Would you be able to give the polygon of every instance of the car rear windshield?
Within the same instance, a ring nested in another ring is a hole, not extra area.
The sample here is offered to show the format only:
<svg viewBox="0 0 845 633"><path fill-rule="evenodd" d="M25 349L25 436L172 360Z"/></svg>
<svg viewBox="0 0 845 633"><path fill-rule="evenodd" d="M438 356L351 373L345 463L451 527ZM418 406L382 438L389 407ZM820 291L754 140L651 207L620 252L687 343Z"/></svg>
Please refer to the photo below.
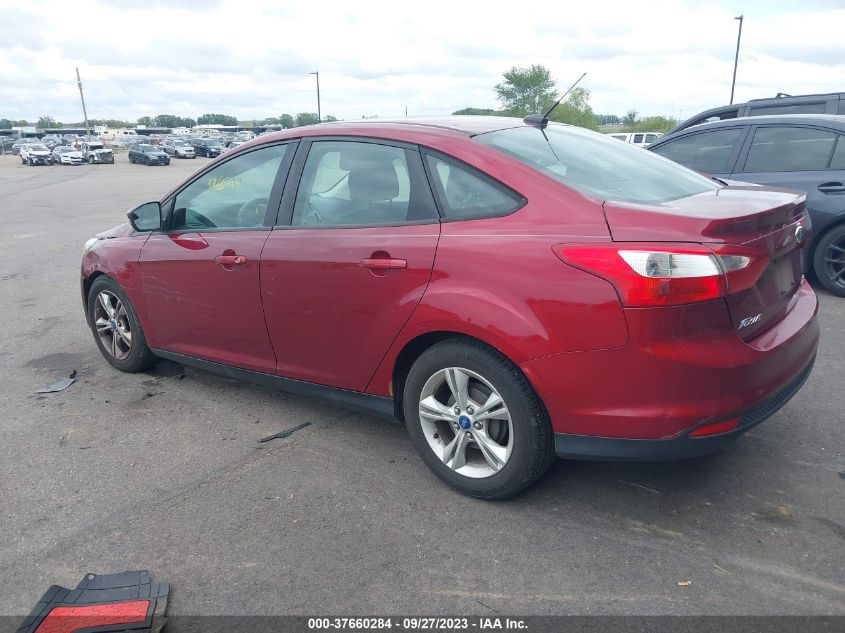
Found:
<svg viewBox="0 0 845 633"><path fill-rule="evenodd" d="M717 183L695 172L643 149L578 127L550 123L545 129L532 126L519 127L476 135L475 140L498 150L575 189L588 196L603 200L645 204L665 202L721 188Z"/></svg>

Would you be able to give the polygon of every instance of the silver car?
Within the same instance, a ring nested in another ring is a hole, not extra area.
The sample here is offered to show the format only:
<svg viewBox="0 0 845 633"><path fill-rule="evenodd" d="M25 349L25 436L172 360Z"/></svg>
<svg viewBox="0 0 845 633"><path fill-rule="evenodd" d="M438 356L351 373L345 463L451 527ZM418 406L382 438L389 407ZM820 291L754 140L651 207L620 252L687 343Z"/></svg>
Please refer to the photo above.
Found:
<svg viewBox="0 0 845 633"><path fill-rule="evenodd" d="M56 146L52 152L54 164L55 163L62 165L82 165L84 161L82 152L79 151L70 146Z"/></svg>

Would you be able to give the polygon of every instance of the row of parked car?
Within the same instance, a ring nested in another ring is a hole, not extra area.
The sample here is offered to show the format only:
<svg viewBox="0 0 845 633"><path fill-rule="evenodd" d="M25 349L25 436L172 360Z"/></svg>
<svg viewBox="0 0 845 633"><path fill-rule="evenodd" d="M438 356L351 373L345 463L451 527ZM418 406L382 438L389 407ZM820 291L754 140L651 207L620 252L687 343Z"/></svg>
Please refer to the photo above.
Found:
<svg viewBox="0 0 845 633"><path fill-rule="evenodd" d="M22 144L18 150L18 154L22 164L29 164L30 166L59 164L60 165L78 165L84 163L97 164L114 163L114 155L111 149L106 148L103 143L96 141L88 141L81 144L79 148L69 145L57 145L50 149L45 143L30 143Z"/></svg>
<svg viewBox="0 0 845 633"><path fill-rule="evenodd" d="M215 138L196 138L175 136L166 138L158 139L158 143L146 142L138 143L129 148L129 161L134 164L157 165L166 165L170 163L170 158L192 159L201 156L212 158L219 156L224 152L248 141L237 138L226 141Z"/></svg>

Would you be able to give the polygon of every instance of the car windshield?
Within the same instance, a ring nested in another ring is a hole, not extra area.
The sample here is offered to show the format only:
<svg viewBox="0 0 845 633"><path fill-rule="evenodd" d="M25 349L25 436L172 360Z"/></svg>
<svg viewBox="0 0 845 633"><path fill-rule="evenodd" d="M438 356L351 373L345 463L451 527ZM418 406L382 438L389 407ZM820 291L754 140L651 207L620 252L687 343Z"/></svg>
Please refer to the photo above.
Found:
<svg viewBox="0 0 845 633"><path fill-rule="evenodd" d="M101 144L97 144L89 143L87 146L89 150L104 149L104 146Z"/></svg>
<svg viewBox="0 0 845 633"><path fill-rule="evenodd" d="M61 154L73 152L74 151L72 148L65 146L60 146L62 147L57 147L54 151Z"/></svg>
<svg viewBox="0 0 845 633"><path fill-rule="evenodd" d="M141 151L146 153L160 151L155 146L151 145L143 144L145 145L139 145L140 152Z"/></svg>
<svg viewBox="0 0 845 633"><path fill-rule="evenodd" d="M475 135L474 140L494 148L577 190L586 195L601 200L651 204L665 202L721 188L715 182L693 171L638 147L581 128L558 124L550 124L544 129L532 125Z"/></svg>
<svg viewBox="0 0 845 633"><path fill-rule="evenodd" d="M208 146L218 146L221 144L217 141L213 140L209 141L205 141Z"/></svg>
<svg viewBox="0 0 845 633"><path fill-rule="evenodd" d="M45 145L39 144L33 144L30 146L31 150L38 151L48 151L47 147Z"/></svg>
<svg viewBox="0 0 845 633"><path fill-rule="evenodd" d="M172 141L172 144L176 146L188 146L188 143L184 141L179 140L177 141Z"/></svg>

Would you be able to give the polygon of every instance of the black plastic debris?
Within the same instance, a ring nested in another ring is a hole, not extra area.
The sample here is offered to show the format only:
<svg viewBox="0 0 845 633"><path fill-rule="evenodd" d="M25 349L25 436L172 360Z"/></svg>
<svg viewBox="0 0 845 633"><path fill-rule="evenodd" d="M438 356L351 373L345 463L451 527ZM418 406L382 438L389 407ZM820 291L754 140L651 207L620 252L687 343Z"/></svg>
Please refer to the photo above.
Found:
<svg viewBox="0 0 845 633"><path fill-rule="evenodd" d="M153 583L148 571L132 571L108 575L86 574L74 590L55 585L49 588L20 627L17 633L35 633L53 631L95 630L99 633L121 632L144 633L159 633L166 624L165 614L169 592L169 583Z"/></svg>
<svg viewBox="0 0 845 633"><path fill-rule="evenodd" d="M289 437L293 433L306 427L311 425L311 422L305 422L287 430L279 432L269 436L259 439L259 443L264 443L276 439L283 439Z"/></svg>

